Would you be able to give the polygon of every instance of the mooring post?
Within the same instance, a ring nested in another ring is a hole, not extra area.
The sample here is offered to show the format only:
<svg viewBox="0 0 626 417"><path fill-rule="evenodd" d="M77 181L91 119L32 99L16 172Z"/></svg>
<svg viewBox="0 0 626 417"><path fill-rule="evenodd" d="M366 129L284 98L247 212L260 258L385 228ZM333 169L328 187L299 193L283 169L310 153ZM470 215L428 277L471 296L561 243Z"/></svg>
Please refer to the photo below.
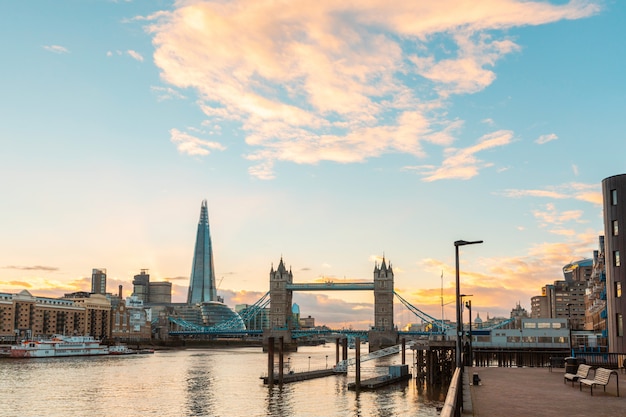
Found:
<svg viewBox="0 0 626 417"><path fill-rule="evenodd" d="M355 381L355 388L357 391L360 390L361 376L361 371L360 366L361 368L360 353L360 338L356 336L355 341L355 350L356 360Z"/></svg>
<svg viewBox="0 0 626 417"><path fill-rule="evenodd" d="M284 367L284 337L280 335L279 340L279 384L281 387L283 383Z"/></svg>
<svg viewBox="0 0 626 417"><path fill-rule="evenodd" d="M343 360L347 360L348 356L348 340L349 339L346 338L342 339L342 358Z"/></svg>
<svg viewBox="0 0 626 417"><path fill-rule="evenodd" d="M406 338L402 338L402 365L405 365L406 363Z"/></svg>
<svg viewBox="0 0 626 417"><path fill-rule="evenodd" d="M273 386L274 378L274 337L269 337L268 340L268 386L271 387Z"/></svg>
<svg viewBox="0 0 626 417"><path fill-rule="evenodd" d="M338 364L340 360L339 351L339 338L336 338L335 341L336 359L335 364Z"/></svg>

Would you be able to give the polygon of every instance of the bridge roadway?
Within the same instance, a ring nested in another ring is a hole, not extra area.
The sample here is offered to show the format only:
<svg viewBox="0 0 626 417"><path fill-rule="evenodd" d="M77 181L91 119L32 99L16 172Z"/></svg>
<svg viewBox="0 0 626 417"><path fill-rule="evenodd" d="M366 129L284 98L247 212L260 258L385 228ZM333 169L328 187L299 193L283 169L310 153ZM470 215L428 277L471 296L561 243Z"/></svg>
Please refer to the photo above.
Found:
<svg viewBox="0 0 626 417"><path fill-rule="evenodd" d="M230 337L259 336L263 335L263 330L232 330L207 328L200 330L188 330L170 331L169 334L174 335L186 336L195 335L208 335ZM295 338L308 336L340 334L346 336L357 336L366 338L368 334L368 330L326 330L309 329L305 330L292 330L292 334ZM400 336L424 336L441 335L441 333L433 332L411 331L401 331L397 333Z"/></svg>
<svg viewBox="0 0 626 417"><path fill-rule="evenodd" d="M286 289L293 291L354 291L367 290L371 291L374 290L374 282L356 282L348 283L327 281L323 283L290 283L286 284Z"/></svg>

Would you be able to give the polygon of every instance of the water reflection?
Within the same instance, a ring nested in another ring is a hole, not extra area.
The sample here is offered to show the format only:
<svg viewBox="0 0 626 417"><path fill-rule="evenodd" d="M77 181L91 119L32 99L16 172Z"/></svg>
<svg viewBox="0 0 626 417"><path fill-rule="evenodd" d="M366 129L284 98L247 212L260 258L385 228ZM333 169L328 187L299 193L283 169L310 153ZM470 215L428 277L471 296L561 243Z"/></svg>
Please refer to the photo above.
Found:
<svg viewBox="0 0 626 417"><path fill-rule="evenodd" d="M214 403L213 390L214 392L214 379L211 374L212 370L212 365L211 357L207 355L193 355L188 358L186 376L186 389L185 393L187 397L186 405L190 415L195 416L209 416L215 414L213 409Z"/></svg>
<svg viewBox="0 0 626 417"><path fill-rule="evenodd" d="M276 386L270 389L259 378L267 366L267 355L255 348L217 349L160 351L152 355L135 355L106 358L71 358L43 360L0 360L0 415L10 417L44 416L49 417L107 417L113 415L175 417L284 417L299 416L380 417L393 415L423 417L437 415L435 408L428 406L445 396L445 388L427 388L411 380L407 386L392 387L378 391L356 393L347 389L347 384L355 379L353 371L347 376L339 375ZM306 347L290 355L293 369L307 369L311 355L311 368L325 368L327 350L315 347ZM374 376L379 370L375 361L370 361L363 369L364 377ZM381 362L384 371L389 361Z"/></svg>
<svg viewBox="0 0 626 417"><path fill-rule="evenodd" d="M361 409L361 405L360 392L356 392L355 396L354 405L354 416L357 417L362 417Z"/></svg>
<svg viewBox="0 0 626 417"><path fill-rule="evenodd" d="M274 417L290 417L296 415L293 408L293 386L281 385L283 386L275 386L271 388L267 388L268 392L267 401L267 415Z"/></svg>

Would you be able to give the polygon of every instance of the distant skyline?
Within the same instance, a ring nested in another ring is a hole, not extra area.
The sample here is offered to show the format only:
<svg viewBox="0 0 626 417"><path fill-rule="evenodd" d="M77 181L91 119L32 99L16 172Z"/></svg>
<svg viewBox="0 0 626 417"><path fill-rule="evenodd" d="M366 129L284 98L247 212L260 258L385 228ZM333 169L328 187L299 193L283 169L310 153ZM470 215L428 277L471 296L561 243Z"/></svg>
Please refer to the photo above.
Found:
<svg viewBox="0 0 626 417"><path fill-rule="evenodd" d="M0 7L0 33L2 37L0 153L0 292L16 293L25 289L40 297L90 289L92 268L106 268L109 292L132 293L132 276L147 268L153 281L171 281L174 301L185 302L193 260L199 203L208 201L217 293L230 305L256 302L269 288L269 270L283 258L298 283L320 280L371 280L375 261L384 255L394 268L396 291L425 312L440 317L442 284L446 319L454 316L454 240L484 240L483 244L461 248L461 291L472 295L473 314L507 316L518 301L526 310L544 285L563 278L562 266L592 256L602 232L601 179L626 172L626 24L626 2L611 0L506 0L417 2L361 1L276 2L263 0L203 1L94 0L89 2L59 1L4 2ZM373 294L357 293L294 294L303 315L316 317L317 324L363 328L373 322ZM398 325L417 321L398 304Z"/></svg>

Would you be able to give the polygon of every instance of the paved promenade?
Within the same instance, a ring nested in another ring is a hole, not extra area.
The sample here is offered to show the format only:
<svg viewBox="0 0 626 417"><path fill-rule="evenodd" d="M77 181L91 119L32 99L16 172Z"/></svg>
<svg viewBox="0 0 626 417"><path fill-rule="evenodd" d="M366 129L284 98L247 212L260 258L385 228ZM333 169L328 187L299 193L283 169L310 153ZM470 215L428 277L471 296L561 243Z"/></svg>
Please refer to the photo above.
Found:
<svg viewBox="0 0 626 417"><path fill-rule="evenodd" d="M605 394L602 387L595 387L591 397L589 387L583 386L583 391L579 391L579 384L563 383L564 368L553 369L551 373L548 368L487 368L475 367L465 369L470 381L472 373L478 373L481 381L479 386L470 386L473 416L486 417L510 417L525 416L540 417L544 416L557 417L611 417L626 416L626 374L618 371L619 381L620 397L616 396L616 380L614 374L611 378Z"/></svg>

